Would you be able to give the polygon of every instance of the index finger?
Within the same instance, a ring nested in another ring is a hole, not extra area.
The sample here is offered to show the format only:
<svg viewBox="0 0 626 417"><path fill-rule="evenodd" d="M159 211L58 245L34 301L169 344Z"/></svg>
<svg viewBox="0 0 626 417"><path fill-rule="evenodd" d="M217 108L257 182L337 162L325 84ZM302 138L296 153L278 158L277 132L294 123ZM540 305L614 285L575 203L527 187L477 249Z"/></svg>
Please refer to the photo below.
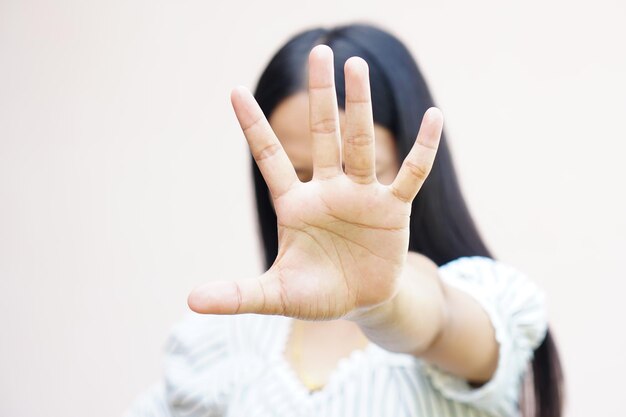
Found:
<svg viewBox="0 0 626 417"><path fill-rule="evenodd" d="M277 199L289 189L295 183L299 181L292 164L258 104L248 89L241 85L231 91L231 102L252 154L256 162L273 198Z"/></svg>

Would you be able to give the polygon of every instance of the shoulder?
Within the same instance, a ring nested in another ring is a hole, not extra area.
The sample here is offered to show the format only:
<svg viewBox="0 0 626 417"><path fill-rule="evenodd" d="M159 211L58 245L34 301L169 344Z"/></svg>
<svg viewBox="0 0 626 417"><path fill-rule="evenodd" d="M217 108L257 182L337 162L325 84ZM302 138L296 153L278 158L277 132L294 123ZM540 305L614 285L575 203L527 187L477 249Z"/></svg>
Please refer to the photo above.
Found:
<svg viewBox="0 0 626 417"><path fill-rule="evenodd" d="M224 315L199 314L189 312L184 318L174 325L166 342L166 352L170 354L192 354L197 355L205 352L228 351L234 354L257 350L262 351L271 349L272 336L280 331L283 317L254 314Z"/></svg>
<svg viewBox="0 0 626 417"><path fill-rule="evenodd" d="M439 271L446 276L462 276L464 280L477 282L488 281L499 282L503 280L522 281L528 281L528 279L522 271L508 263L488 257L482 256L464 256L445 263L439 267Z"/></svg>
<svg viewBox="0 0 626 417"><path fill-rule="evenodd" d="M480 301L483 305L497 307L500 313L514 313L518 316L524 313L536 315L533 322L537 324L546 324L545 309L546 299L544 291L528 275L518 268L506 262L482 256L470 256L456 259L439 267L439 273L442 280L469 293ZM544 329L538 329L542 334Z"/></svg>
<svg viewBox="0 0 626 417"><path fill-rule="evenodd" d="M280 326L275 316L265 316L249 314L241 315L206 315L189 313L174 326L166 342L164 365L165 395L171 410L196 409L200 414L218 412L224 409L236 384L260 371L263 363L260 359L272 346L272 336Z"/></svg>

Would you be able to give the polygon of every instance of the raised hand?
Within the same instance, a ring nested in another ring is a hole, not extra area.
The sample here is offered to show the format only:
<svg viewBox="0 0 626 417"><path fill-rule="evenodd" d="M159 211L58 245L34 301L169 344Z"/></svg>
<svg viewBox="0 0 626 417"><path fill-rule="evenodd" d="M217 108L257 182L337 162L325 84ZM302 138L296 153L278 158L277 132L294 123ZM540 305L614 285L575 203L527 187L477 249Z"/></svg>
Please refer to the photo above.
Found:
<svg viewBox="0 0 626 417"><path fill-rule="evenodd" d="M222 281L212 281L197 288L189 295L188 303L193 310L200 313L225 314L254 313L283 315L308 320L327 320L347 317L356 312L364 311L391 300L398 291L407 255L411 204L431 169L441 134L443 119L439 109L431 108L425 113L415 144L392 184L384 186L376 180L374 130L367 64L362 58L352 57L345 62L346 95L344 136L342 141L335 88L332 50L327 45L317 45L309 54L309 87L310 128L313 140L313 179L306 183L300 182L288 157L251 93L243 87L234 88L231 95L232 104L253 156L270 190L278 220L279 251L276 260L268 271L256 278Z"/></svg>

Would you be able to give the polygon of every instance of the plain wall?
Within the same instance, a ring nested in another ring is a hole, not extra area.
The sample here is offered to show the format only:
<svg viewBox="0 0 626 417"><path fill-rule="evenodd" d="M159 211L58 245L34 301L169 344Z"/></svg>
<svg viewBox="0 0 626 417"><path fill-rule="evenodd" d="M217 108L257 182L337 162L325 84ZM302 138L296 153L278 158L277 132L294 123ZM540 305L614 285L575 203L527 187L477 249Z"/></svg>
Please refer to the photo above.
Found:
<svg viewBox="0 0 626 417"><path fill-rule="evenodd" d="M229 101L229 90L240 83L252 87L274 51L294 33L313 26L362 21L378 24L399 36L414 53L445 116L447 131L465 196L483 234L494 255L528 274L547 291L551 324L561 350L568 381L568 416L620 415L626 351L623 259L626 246L625 150L626 75L626 7L624 1L439 2L289 1L255 2L76 0L43 1L1 0L0 15L0 416L118 416L142 390L160 377L163 344L171 326L185 314L188 290L208 279L254 276L262 270L253 209L248 152Z"/></svg>

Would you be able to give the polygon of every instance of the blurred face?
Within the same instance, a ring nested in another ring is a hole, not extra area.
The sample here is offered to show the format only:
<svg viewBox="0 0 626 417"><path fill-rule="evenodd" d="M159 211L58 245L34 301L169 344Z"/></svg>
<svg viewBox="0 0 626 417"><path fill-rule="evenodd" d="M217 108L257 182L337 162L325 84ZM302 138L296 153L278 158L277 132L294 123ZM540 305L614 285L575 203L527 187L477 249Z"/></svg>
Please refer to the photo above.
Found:
<svg viewBox="0 0 626 417"><path fill-rule="evenodd" d="M304 91L292 95L283 100L274 110L269 120L272 127L293 165L300 180L304 182L309 181L312 177L312 140L309 128L309 112L308 93ZM380 183L388 185L392 183L399 170L399 165L397 160L395 144L392 133L384 127L374 123L375 136L377 177ZM340 109L339 114L341 131L343 136L345 121L345 112Z"/></svg>

